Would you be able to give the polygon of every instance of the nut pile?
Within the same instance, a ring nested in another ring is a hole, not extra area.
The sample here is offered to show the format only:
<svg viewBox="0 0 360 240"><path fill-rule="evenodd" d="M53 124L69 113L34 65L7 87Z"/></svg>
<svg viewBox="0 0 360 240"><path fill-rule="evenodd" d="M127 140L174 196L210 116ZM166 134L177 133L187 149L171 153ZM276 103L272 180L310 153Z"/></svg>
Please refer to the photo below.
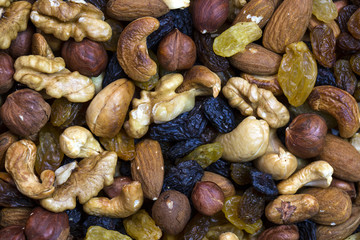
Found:
<svg viewBox="0 0 360 240"><path fill-rule="evenodd" d="M51 239L66 240L91 239L235 240L360 239L360 100L360 1L354 0L63 0L34 0L22 1L0 0L0 239Z"/></svg>

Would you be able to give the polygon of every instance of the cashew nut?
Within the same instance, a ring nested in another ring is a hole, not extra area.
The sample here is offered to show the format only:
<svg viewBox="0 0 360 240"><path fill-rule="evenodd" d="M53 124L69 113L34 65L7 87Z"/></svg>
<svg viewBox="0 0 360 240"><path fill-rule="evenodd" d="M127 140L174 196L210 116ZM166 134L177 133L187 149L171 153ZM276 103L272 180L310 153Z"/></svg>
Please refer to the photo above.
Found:
<svg viewBox="0 0 360 240"><path fill-rule="evenodd" d="M42 172L40 176L41 182L35 174L34 169L36 158L36 145L32 141L28 140L21 140L14 143L8 148L5 159L5 168L8 173L12 176L19 191L23 194L31 198L36 199L42 199L51 196L55 189L53 185L55 180L55 173L50 170L46 170Z"/></svg>
<svg viewBox="0 0 360 240"><path fill-rule="evenodd" d="M89 157L94 154L98 154L104 150L101 147L99 142L95 139L90 131L83 127L79 126L73 126L67 128L60 136L60 145L61 149L64 153L66 155L71 158L84 158Z"/></svg>
<svg viewBox="0 0 360 240"><path fill-rule="evenodd" d="M330 164L325 161L320 160L311 163L304 168L301 169L295 173L287 179L280 182L277 186L278 190L280 194L295 194L301 187L306 186L320 187L325 188L330 186L332 179L333 169Z"/></svg>
<svg viewBox="0 0 360 240"><path fill-rule="evenodd" d="M143 203L143 193L141 185L139 181L133 181L133 182L123 187L121 193L117 196L111 199L103 197L99 197L93 198L86 202L83 206L84 211L90 215L94 215L103 217L120 218L124 218L129 216L133 214L140 209Z"/></svg>
<svg viewBox="0 0 360 240"><path fill-rule="evenodd" d="M358 130L360 126L360 114L359 110L358 105L355 99L352 95L345 91L336 87L325 85L327 86L320 86L314 87L311 93L308 98L308 102L311 108L318 111L324 111L330 114L337 120L340 136L344 138L349 138L355 134Z"/></svg>
<svg viewBox="0 0 360 240"><path fill-rule="evenodd" d="M121 67L123 68L125 72L131 79L136 81L145 82L149 80L152 76L156 74L157 70L157 66L155 62L151 59L148 53L146 41L147 36L159 28L159 22L156 18L150 17L143 17L135 20L126 26L125 28L121 33L118 41L117 54L117 58Z"/></svg>

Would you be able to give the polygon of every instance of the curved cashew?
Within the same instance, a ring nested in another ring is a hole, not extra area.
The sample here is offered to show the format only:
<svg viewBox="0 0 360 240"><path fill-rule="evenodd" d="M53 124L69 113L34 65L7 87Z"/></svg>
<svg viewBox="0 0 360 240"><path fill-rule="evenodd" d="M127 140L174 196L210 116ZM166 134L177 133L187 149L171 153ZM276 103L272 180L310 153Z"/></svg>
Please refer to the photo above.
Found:
<svg viewBox="0 0 360 240"><path fill-rule="evenodd" d="M156 18L150 17L143 17L135 20L126 26L124 30L121 33L118 41L117 54L117 58L121 67L122 67L127 75L132 79L136 81L144 82L148 81L151 77L156 74L157 70L157 66L155 62L151 59L148 53L146 41L146 37L159 28L159 22Z"/></svg>
<svg viewBox="0 0 360 240"><path fill-rule="evenodd" d="M64 153L66 155L71 158L84 158L89 157L94 154L98 154L104 150L101 147L99 142L95 139L90 131L83 127L79 126L73 126L67 128L60 136L60 145L61 149Z"/></svg>
<svg viewBox="0 0 360 240"><path fill-rule="evenodd" d="M279 153L267 153L258 159L254 162L256 167L261 171L271 174L274 180L279 180L286 179L296 170L297 166L297 159L294 155L280 147L279 148Z"/></svg>
<svg viewBox="0 0 360 240"><path fill-rule="evenodd" d="M53 185L55 180L55 173L50 170L46 170L42 172L40 176L41 183L38 178L34 172L34 167L36 159L36 145L32 141L28 140L21 140L12 144L8 149L6 155L5 162L5 166L6 170L13 178L18 189L21 193L31 198L36 199L42 199L51 196L55 189Z"/></svg>
<svg viewBox="0 0 360 240"><path fill-rule="evenodd" d="M143 193L140 182L134 181L129 184L124 186L120 194L114 198L110 199L102 197L93 198L86 202L83 206L84 211L90 215L94 215L98 216L116 218L124 218L129 216L133 214L140 209L143 203Z"/></svg>
<svg viewBox="0 0 360 240"><path fill-rule="evenodd" d="M279 194L296 194L297 190L304 186L309 186L326 188L326 187L330 186L332 179L333 169L330 164L325 161L319 160L321 161L316 161L311 163L304 168L300 170L287 179L280 182L277 186Z"/></svg>
<svg viewBox="0 0 360 240"><path fill-rule="evenodd" d="M330 114L337 120L340 136L344 138L349 138L356 133L360 126L360 114L358 105L355 99L352 95L345 91L336 87L325 85L327 86L320 86L314 87L311 93L308 98L308 102L311 108L318 111L324 111Z"/></svg>

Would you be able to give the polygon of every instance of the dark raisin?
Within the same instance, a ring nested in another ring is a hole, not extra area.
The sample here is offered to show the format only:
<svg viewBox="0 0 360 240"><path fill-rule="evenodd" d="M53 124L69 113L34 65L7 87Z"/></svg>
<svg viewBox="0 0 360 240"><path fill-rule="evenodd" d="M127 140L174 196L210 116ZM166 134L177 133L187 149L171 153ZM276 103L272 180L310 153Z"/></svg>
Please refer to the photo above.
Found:
<svg viewBox="0 0 360 240"><path fill-rule="evenodd" d="M200 137L204 143L210 143L214 141L218 134L218 131L213 128L215 127L212 127L212 126L208 124L202 133Z"/></svg>
<svg viewBox="0 0 360 240"><path fill-rule="evenodd" d="M336 86L348 92L352 95L354 93L356 86L357 81L356 77L351 68L350 63L348 60L341 59L337 61L336 62L334 68L334 73L336 80Z"/></svg>
<svg viewBox="0 0 360 240"><path fill-rule="evenodd" d="M107 2L106 0L84 0L87 2L92 4L98 8L103 12L105 12L105 9Z"/></svg>
<svg viewBox="0 0 360 240"><path fill-rule="evenodd" d="M207 121L203 112L203 107L201 102L197 102L195 106L191 111L183 113L173 120L162 124L157 124L159 125L153 124L150 128L149 132L151 138L158 141L177 141L184 140L192 138L199 138L201 134L204 130L207 124Z"/></svg>
<svg viewBox="0 0 360 240"><path fill-rule="evenodd" d="M335 77L331 69L323 67L320 65L318 65L318 73L316 81L315 86L326 85L336 86L336 82Z"/></svg>
<svg viewBox="0 0 360 240"><path fill-rule="evenodd" d="M1 179L0 180L0 206L3 207L32 207L34 206L34 202L29 198L21 194L15 186Z"/></svg>
<svg viewBox="0 0 360 240"><path fill-rule="evenodd" d="M230 163L221 159L220 159L215 162L211 164L206 168L205 167L205 171L209 171L215 173L216 173L223 176L227 178L230 178Z"/></svg>
<svg viewBox="0 0 360 240"><path fill-rule="evenodd" d="M111 83L117 79L126 77L126 75L122 68L121 67L117 59L116 53L114 53L111 57L108 64L105 75L103 80L102 87L103 88L104 88Z"/></svg>
<svg viewBox="0 0 360 240"><path fill-rule="evenodd" d="M360 7L360 0L350 0L350 2L358 7Z"/></svg>
<svg viewBox="0 0 360 240"><path fill-rule="evenodd" d="M299 233L299 240L316 240L316 224L313 222L309 220L307 220L302 222L296 223Z"/></svg>
<svg viewBox="0 0 360 240"><path fill-rule="evenodd" d="M247 223L250 224L256 223L255 222L260 219L264 212L265 206L265 196L257 191L256 191L254 187L251 187L246 190L242 196L239 206L239 217Z"/></svg>
<svg viewBox="0 0 360 240"><path fill-rule="evenodd" d="M332 29L325 24L321 24L312 29L312 30L310 34L311 42L312 47L314 55L319 64L329 68L333 66L336 60L336 52L335 54L336 46L336 39L332 30Z"/></svg>
<svg viewBox="0 0 360 240"><path fill-rule="evenodd" d="M360 40L356 39L350 34L346 32L341 32L337 39L337 48L338 46L341 50L349 52L355 52L359 50L360 50Z"/></svg>
<svg viewBox="0 0 360 240"><path fill-rule="evenodd" d="M230 66L228 59L215 54L213 50L213 40L210 33L205 34L201 34L201 33L195 30L194 33L194 41L196 45L197 52L200 62L211 70L215 72L222 72L227 70Z"/></svg>
<svg viewBox="0 0 360 240"><path fill-rule="evenodd" d="M275 182L272 177L271 174L266 173L253 169L251 172L251 176L252 184L257 191L267 196L274 196L278 195L278 190L276 186Z"/></svg>
<svg viewBox="0 0 360 240"><path fill-rule="evenodd" d="M178 29L183 33L189 36L192 36L193 32L192 23L192 18L188 8L184 8L186 9L178 9L172 10L171 9L170 14L172 14L174 23L174 27Z"/></svg>
<svg viewBox="0 0 360 240"><path fill-rule="evenodd" d="M175 167L171 167L169 171L165 173L163 187L162 191L172 190L176 190L184 194L189 197L196 182L201 180L204 173L204 171L200 165L194 160L182 162Z"/></svg>
<svg viewBox="0 0 360 240"><path fill-rule="evenodd" d="M69 218L70 232L73 237L78 238L84 238L87 229L84 229L84 227L82 224L82 219L84 216L82 209L80 208L82 208L78 203L77 207L71 210L66 210L66 212Z"/></svg>
<svg viewBox="0 0 360 240"><path fill-rule="evenodd" d="M168 159L175 161L176 159L181 158L185 156L204 143L201 139L195 138L194 139L190 139L178 142L173 145L166 154Z"/></svg>
<svg viewBox="0 0 360 240"><path fill-rule="evenodd" d="M125 228L123 226L122 219L120 218L111 218L105 217L91 216L92 215L88 216L87 217L83 223L83 226L86 234L87 229L91 226L100 226L109 230L113 230L118 231Z"/></svg>
<svg viewBox="0 0 360 240"><path fill-rule="evenodd" d="M236 127L235 116L232 109L227 103L226 101L220 98L214 98L212 97L207 99L204 103L204 113L206 117L213 126L221 133L226 133L230 132Z"/></svg>
<svg viewBox="0 0 360 240"><path fill-rule="evenodd" d="M174 29L174 21L173 14L170 14L171 10L169 13L158 18L160 24L158 29L152 33L147 37L147 47L150 48L151 48L157 45L163 37L167 35L170 31Z"/></svg>
<svg viewBox="0 0 360 240"><path fill-rule="evenodd" d="M341 31L342 32L348 32L347 23L348 22L350 18L357 9L358 7L354 5L348 5L344 7L339 11L337 19L338 24Z"/></svg>
<svg viewBox="0 0 360 240"><path fill-rule="evenodd" d="M253 168L250 163L232 163L230 167L231 171L230 175L231 175L232 180L239 185L246 185L251 183L251 171Z"/></svg>
<svg viewBox="0 0 360 240"><path fill-rule="evenodd" d="M120 172L121 176L126 176L131 177L131 161L121 161L120 166Z"/></svg>

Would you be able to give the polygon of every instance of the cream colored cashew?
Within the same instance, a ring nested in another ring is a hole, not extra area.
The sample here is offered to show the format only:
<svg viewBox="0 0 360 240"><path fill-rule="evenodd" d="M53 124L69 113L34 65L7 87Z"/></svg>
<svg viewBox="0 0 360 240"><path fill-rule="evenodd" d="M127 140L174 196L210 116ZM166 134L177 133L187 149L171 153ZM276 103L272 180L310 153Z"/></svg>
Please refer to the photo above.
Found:
<svg viewBox="0 0 360 240"><path fill-rule="evenodd" d="M330 164L325 161L320 160L311 163L304 168L298 171L291 176L287 179L280 182L277 186L279 194L295 194L301 187L306 186L320 187L325 188L330 186L332 179L333 169Z"/></svg>
<svg viewBox="0 0 360 240"><path fill-rule="evenodd" d="M36 199L42 199L51 196L55 189L53 185L55 180L55 173L50 170L45 170L40 174L41 183L35 174L34 169L36 158L36 145L32 141L28 140L21 140L14 143L8 148L5 159L5 168L8 173L12 176L19 191L23 194L31 198Z"/></svg>
<svg viewBox="0 0 360 240"><path fill-rule="evenodd" d="M357 151L360 152L360 133L356 133L350 138L350 142L352 146L354 146Z"/></svg>
<svg viewBox="0 0 360 240"><path fill-rule="evenodd" d="M144 199L142 190L141 183L137 181L133 181L133 182L123 187L121 193L117 196L111 199L103 197L99 197L93 198L86 202L83 206L84 211L90 215L94 215L103 217L120 218L124 218L129 216L133 214L141 208Z"/></svg>
<svg viewBox="0 0 360 240"><path fill-rule="evenodd" d="M163 0L163 2L167 5L169 9L180 9L180 8L182 9L186 8L190 6L190 0Z"/></svg>
<svg viewBox="0 0 360 240"><path fill-rule="evenodd" d="M94 154L98 154L104 150L101 147L99 142L95 139L90 131L83 127L79 126L73 126L67 128L60 136L60 145L61 149L64 153L66 155L71 158L84 158L89 157Z"/></svg>

